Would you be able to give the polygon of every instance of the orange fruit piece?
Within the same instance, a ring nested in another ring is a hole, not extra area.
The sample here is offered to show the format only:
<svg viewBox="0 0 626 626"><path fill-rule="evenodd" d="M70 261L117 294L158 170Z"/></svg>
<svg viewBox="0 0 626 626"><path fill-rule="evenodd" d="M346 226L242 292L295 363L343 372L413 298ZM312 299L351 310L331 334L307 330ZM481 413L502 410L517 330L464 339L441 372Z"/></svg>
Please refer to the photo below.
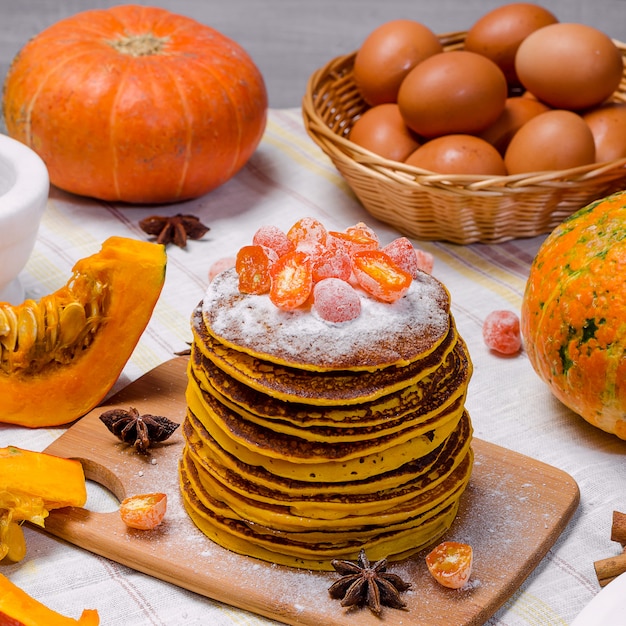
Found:
<svg viewBox="0 0 626 626"><path fill-rule="evenodd" d="M283 310L294 310L306 302L310 295L313 287L313 281L311 265L308 255L302 251L296 250L280 257L271 268L271 285L269 295L270 299L274 305Z"/></svg>
<svg viewBox="0 0 626 626"><path fill-rule="evenodd" d="M426 563L429 571L436 581L445 587L454 589L458 589L462 587L468 582L471 575L473 564L473 548L468 544L451 541L447 541L441 543L430 552L426 557Z"/></svg>
<svg viewBox="0 0 626 626"><path fill-rule="evenodd" d="M295 247L310 247L316 244L325 245L328 234L326 228L321 221L311 217L304 217L295 222L287 232L287 238L292 241Z"/></svg>
<svg viewBox="0 0 626 626"><path fill-rule="evenodd" d="M500 354L509 355L515 354L520 351L522 342L520 328L520 321L518 316L515 312L507 310L496 310L489 313L483 322L482 331L484 341L488 348Z"/></svg>
<svg viewBox="0 0 626 626"><path fill-rule="evenodd" d="M385 246L380 249L390 256L393 262L410 274L413 278L417 278L420 270L415 248L408 238L404 237L400 237L395 239Z"/></svg>
<svg viewBox="0 0 626 626"><path fill-rule="evenodd" d="M411 274L400 268L383 250L362 250L355 252L352 258L354 274L360 286L378 300L391 303L397 300L407 292L413 280Z"/></svg>
<svg viewBox="0 0 626 626"><path fill-rule="evenodd" d="M218 275L223 271L235 267L236 263L236 257L222 257L213 262L209 268L208 273L208 278L210 282Z"/></svg>
<svg viewBox="0 0 626 626"><path fill-rule="evenodd" d="M167 507L167 495L163 493L151 493L131 496L123 500L120 505L120 515L124 523L131 528L143 530L150 530L156 528L162 521L165 515Z"/></svg>
<svg viewBox="0 0 626 626"><path fill-rule="evenodd" d="M279 257L293 250L295 247L294 243L289 239L286 233L276 226L272 225L265 225L258 228L253 237L252 243L256 245L262 245L274 250Z"/></svg>
<svg viewBox="0 0 626 626"><path fill-rule="evenodd" d="M326 247L319 250L314 254L310 254L310 259L314 284L326 278L338 278L347 281L350 279L352 272L352 265L350 257L345 250L341 249L336 250Z"/></svg>
<svg viewBox="0 0 626 626"><path fill-rule="evenodd" d="M270 268L275 260L278 258L276 252L261 245L254 244L241 247L237 254L235 264L235 268L239 278L239 289L242 293L255 294L263 294L269 291L271 282L270 273Z"/></svg>
<svg viewBox="0 0 626 626"><path fill-rule="evenodd" d="M359 295L351 284L339 278L329 277L317 282L313 290L313 308L321 318L327 321L338 323L350 321L359 316L361 312L361 300Z"/></svg>
<svg viewBox="0 0 626 626"><path fill-rule="evenodd" d="M369 227L363 223L359 223L354 226L348 227L344 232L334 231L330 231L329 235L340 242L348 254L352 255L356 252L362 250L376 250L379 246L379 239L375 232Z"/></svg>

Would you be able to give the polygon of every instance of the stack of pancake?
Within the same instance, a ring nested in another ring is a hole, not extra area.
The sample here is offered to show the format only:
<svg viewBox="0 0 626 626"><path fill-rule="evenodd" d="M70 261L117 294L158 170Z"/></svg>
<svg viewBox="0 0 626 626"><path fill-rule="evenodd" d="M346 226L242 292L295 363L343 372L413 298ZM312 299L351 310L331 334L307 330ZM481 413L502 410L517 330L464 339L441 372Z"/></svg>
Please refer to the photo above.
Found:
<svg viewBox="0 0 626 626"><path fill-rule="evenodd" d="M183 425L185 444L179 467L181 490L186 510L196 525L213 541L231 550L278 564L311 569L331 569L331 559L355 559L364 547L370 560L405 558L439 539L452 523L472 470L471 423L464 405L472 368L465 344L456 331L447 290L432 276L421 272L405 296L391 305L363 297L361 315L355 320L337 325L320 320L311 310L279 311L265 295L240 294L235 269L217 275L192 316L193 340L188 372L187 416Z"/></svg>

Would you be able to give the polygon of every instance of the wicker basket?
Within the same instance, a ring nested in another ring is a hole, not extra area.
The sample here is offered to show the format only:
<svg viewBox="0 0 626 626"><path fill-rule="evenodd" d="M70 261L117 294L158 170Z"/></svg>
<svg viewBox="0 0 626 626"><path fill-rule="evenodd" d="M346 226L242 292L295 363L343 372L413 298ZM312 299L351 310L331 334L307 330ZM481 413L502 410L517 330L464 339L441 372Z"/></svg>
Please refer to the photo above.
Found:
<svg viewBox="0 0 626 626"><path fill-rule="evenodd" d="M357 90L352 76L355 52L335 59L314 73L309 79L302 107L304 123L308 133L329 157L369 213L382 221L392 225L406 235L423 240L441 240L460 244L501 242L515 238L530 237L550 232L565 218L590 202L626 187L626 158L602 164L594 164L567 170L546 172L535 175L498 176L494 177L439 175L383 158L347 140L353 123L367 107ZM439 36L446 50L462 48L466 32L456 32ZM626 76L612 98L616 101L626 101ZM625 58L626 46L615 41Z"/></svg>

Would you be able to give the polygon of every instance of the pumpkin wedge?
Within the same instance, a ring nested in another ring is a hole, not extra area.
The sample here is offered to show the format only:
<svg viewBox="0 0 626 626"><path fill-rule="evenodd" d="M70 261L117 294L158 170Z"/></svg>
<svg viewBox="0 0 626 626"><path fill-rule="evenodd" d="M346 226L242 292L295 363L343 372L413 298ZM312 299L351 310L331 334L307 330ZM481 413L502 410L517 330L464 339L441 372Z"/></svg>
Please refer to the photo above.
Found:
<svg viewBox="0 0 626 626"><path fill-rule="evenodd" d="M98 611L94 609L85 609L77 620L60 614L47 607L13 583L5 576L0 573L0 625L13 626L39 626L43 624L47 626L97 626L100 622Z"/></svg>
<svg viewBox="0 0 626 626"><path fill-rule="evenodd" d="M165 280L166 256L164 245L120 237L111 237L104 242L100 251L77 262L66 285L37 301L28 299L16 306L0 302L0 421L30 427L39 427L66 424L79 418L97 405L112 387L126 364L150 319Z"/></svg>
<svg viewBox="0 0 626 626"><path fill-rule="evenodd" d="M5 558L14 562L21 560L26 553L26 546L21 527L22 521L27 521L43 527L50 510L70 506L83 507L87 500L87 495L84 472L81 464L78 460L62 458L49 454L26 450L13 446L0 448L0 560Z"/></svg>
<svg viewBox="0 0 626 626"><path fill-rule="evenodd" d="M27 450L13 446L8 446L0 449L0 492L9 492L41 499L44 507L48 510L70 506L82 507L86 503L87 497L84 474L82 466L78 460L64 458L41 452Z"/></svg>

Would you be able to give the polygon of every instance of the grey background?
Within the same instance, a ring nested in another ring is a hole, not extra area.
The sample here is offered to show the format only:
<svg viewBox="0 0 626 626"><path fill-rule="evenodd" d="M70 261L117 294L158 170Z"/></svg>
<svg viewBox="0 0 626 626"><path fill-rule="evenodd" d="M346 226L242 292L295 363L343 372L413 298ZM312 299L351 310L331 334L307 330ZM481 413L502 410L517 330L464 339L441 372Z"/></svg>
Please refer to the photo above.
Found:
<svg viewBox="0 0 626 626"><path fill-rule="evenodd" d="M264 75L268 89L271 108L299 107L310 74L333 58L356 50L367 34L383 22L398 18L409 18L419 20L437 33L468 29L476 19L489 10L507 3L488 0L312 0L308 3L301 0L174 0L148 1L136 0L136 4L157 6L191 17L216 29L235 40L247 50ZM58 20L84 10L108 7L122 3L108 0L0 0L0 78L3 82L11 60L28 39ZM626 0L539 0L535 2L551 10L561 21L580 22L599 28L618 41L626 41Z"/></svg>

